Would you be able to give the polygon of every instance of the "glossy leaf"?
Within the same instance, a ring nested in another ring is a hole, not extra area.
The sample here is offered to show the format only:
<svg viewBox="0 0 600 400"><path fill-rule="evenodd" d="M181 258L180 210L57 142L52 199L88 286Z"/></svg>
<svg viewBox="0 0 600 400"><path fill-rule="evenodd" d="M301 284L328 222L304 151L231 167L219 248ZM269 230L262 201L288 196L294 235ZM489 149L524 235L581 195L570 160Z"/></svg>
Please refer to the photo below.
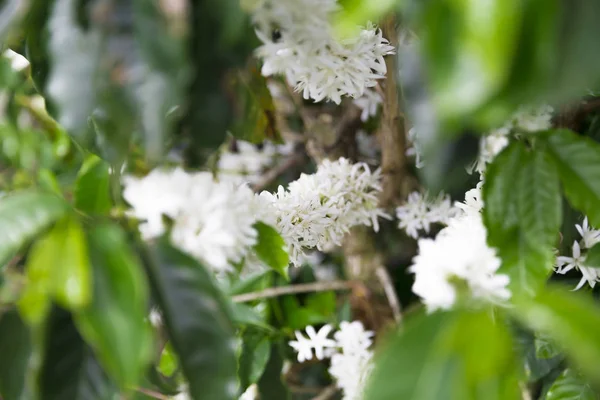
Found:
<svg viewBox="0 0 600 400"><path fill-rule="evenodd" d="M503 262L500 271L508 274L511 279L511 288L513 292L524 291L531 294L535 293L544 282L552 270L553 262L552 250L558 238L558 232L562 219L562 213L558 174L555 166L542 147L529 152L521 142L514 142L496 158L486 173L486 183L483 188L483 198L485 205L483 212L484 220L488 230L488 241L491 246L496 248Z"/></svg>
<svg viewBox="0 0 600 400"><path fill-rule="evenodd" d="M26 319L32 323L38 323L45 315L50 304L51 298L55 298L57 302L67 309L75 310L80 309L88 304L91 298L92 288L92 280L87 248L87 241L82 227L75 216L70 215L57 222L50 232L36 243L28 256L27 265L27 285L24 293L19 302L19 308Z"/></svg>
<svg viewBox="0 0 600 400"><path fill-rule="evenodd" d="M76 315L76 323L86 341L89 343L106 369L123 388L129 388L139 383L150 362L152 354L152 336L150 328L146 321L148 306L148 296L147 281L140 263L128 244L127 237L117 225L101 224L90 231L89 240L94 282L93 298L91 304Z"/></svg>
<svg viewBox="0 0 600 400"><path fill-rule="evenodd" d="M67 210L67 204L61 199L54 194L32 191L25 191L8 195L0 199L0 226L2 226L2 230L0 230L0 263L4 263L12 256L25 244L52 223L61 217Z"/></svg>
<svg viewBox="0 0 600 400"><path fill-rule="evenodd" d="M109 165L96 156L92 156L83 165L75 184L74 197L74 204L77 209L89 214L97 214L104 215L110 212L112 205Z"/></svg>
<svg viewBox="0 0 600 400"><path fill-rule="evenodd" d="M258 239L257 243L253 248L260 260L287 279L288 279L287 269L289 265L289 256L287 250L287 245L279 233L272 227L261 222L257 222L254 227L258 233Z"/></svg>
<svg viewBox="0 0 600 400"><path fill-rule="evenodd" d="M585 265L589 267L598 268L600 268L600 244L597 244L587 251L585 261Z"/></svg>
<svg viewBox="0 0 600 400"><path fill-rule="evenodd" d="M48 22L49 39L48 44L51 61L51 66L46 89L47 93L59 110L59 122L66 130L77 138L85 140L88 129L88 119L96 103L96 92L94 86L96 79L102 47L102 39L99 32L92 30L86 31L77 24L77 0L55 0ZM71 82L78 82L74 86Z"/></svg>
<svg viewBox="0 0 600 400"><path fill-rule="evenodd" d="M265 322L264 318L251 307L245 304L241 303L231 303L232 319L235 324L241 326L248 326L262 329L266 331L271 331L274 329L266 322Z"/></svg>
<svg viewBox="0 0 600 400"><path fill-rule="evenodd" d="M243 391L252 384L258 382L265 369L271 353L271 345L270 338L263 333L252 329L242 331L242 349L239 360L238 375L240 379L241 390Z"/></svg>
<svg viewBox="0 0 600 400"><path fill-rule="evenodd" d="M195 260L170 246L167 240L163 239L149 248L148 271L158 305L162 312L165 327L173 347L178 355L183 373L189 383L189 390L193 399L201 399L208 398L217 400L235 399L237 387L236 378L236 357L233 344L233 328L228 305L216 286L210 273Z"/></svg>
<svg viewBox="0 0 600 400"><path fill-rule="evenodd" d="M0 397L7 399L21 399L25 391L26 377L27 370L31 354L31 334L28 328L21 319L16 310L12 309L3 313L0 317L0 354L2 354L2 363L0 363Z"/></svg>
<svg viewBox="0 0 600 400"><path fill-rule="evenodd" d="M548 148L556 163L564 190L568 200L573 206L587 215L592 226L600 226L600 180L600 144L588 138L583 137L567 130L556 130L547 135Z"/></svg>
<svg viewBox="0 0 600 400"><path fill-rule="evenodd" d="M375 367L364 397L371 400L385 400L396 398L410 400L448 399L465 400L473 399L490 400L512 400L520 398L517 380L519 371L511 336L500 320L494 321L491 315L485 312L457 312L415 316L406 322L401 332L390 338L384 347L375 355Z"/></svg>
<svg viewBox="0 0 600 400"><path fill-rule="evenodd" d="M544 400L597 400L598 396L592 389L582 376L572 369L567 369L562 373L549 389Z"/></svg>
<svg viewBox="0 0 600 400"><path fill-rule="evenodd" d="M291 394L284 382L284 380L282 372L285 358L283 357L284 352L282 347L287 345L288 343L274 342L271 347L270 356L262 376L259 380L258 385L261 400L262 399L272 399L291 400Z"/></svg>
<svg viewBox="0 0 600 400"><path fill-rule="evenodd" d="M66 399L81 400L112 400L116 394L116 389L96 359L90 347L83 341L74 324L70 314L63 310L55 308L52 312L45 330L45 348L38 378L39 400L62 400Z"/></svg>
<svg viewBox="0 0 600 400"><path fill-rule="evenodd" d="M173 375L176 371L178 367L178 359L176 354L173 349L171 344L168 341L161 353L158 369L161 374L168 377Z"/></svg>
<svg viewBox="0 0 600 400"><path fill-rule="evenodd" d="M600 344L597 339L600 334L600 308L589 298L579 293L573 293L564 288L554 287L539 292L535 298L515 298L516 307L512 310L524 325L551 338L581 369L588 376L600 382L600 372L597 367L597 361L600 356Z"/></svg>

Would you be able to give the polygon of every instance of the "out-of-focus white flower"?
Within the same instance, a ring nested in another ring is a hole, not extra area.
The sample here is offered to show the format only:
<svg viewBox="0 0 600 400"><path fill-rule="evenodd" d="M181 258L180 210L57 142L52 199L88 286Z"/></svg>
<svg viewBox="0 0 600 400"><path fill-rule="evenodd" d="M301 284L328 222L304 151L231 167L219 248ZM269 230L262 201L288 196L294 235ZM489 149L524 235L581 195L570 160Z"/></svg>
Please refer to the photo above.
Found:
<svg viewBox="0 0 600 400"><path fill-rule="evenodd" d="M440 231L435 239L422 239L418 240L419 252L408 271L415 273L415 282L412 289L414 293L421 297L429 311L451 308L456 302L459 295L458 285L465 286L469 291L464 294L474 299L481 299L493 302L501 302L510 298L511 294L507 287L510 279L507 275L496 274L502 262L498 257L495 250L487 245L487 232L480 213L483 204L480 197L480 185L466 193L465 203L457 203L457 207L464 211L448 220L448 226Z"/></svg>
<svg viewBox="0 0 600 400"><path fill-rule="evenodd" d="M314 350L314 356L321 361L325 356L326 349L335 347L336 343L334 340L327 338L332 329L332 325L325 325L320 328L318 332L315 331L314 327L308 325L305 329L308 337L304 337L300 331L295 331L295 335L297 340L288 342L289 344L298 354L298 361L301 362L312 359Z"/></svg>
<svg viewBox="0 0 600 400"><path fill-rule="evenodd" d="M29 61L22 55L10 49L6 49L2 55L6 58L11 61L11 65L14 70L20 71L26 68L30 65Z"/></svg>
<svg viewBox="0 0 600 400"><path fill-rule="evenodd" d="M409 195L406 203L396 209L396 215L399 221L399 228L405 230L408 235L416 239L419 235L419 231L424 231L429 233L430 225L436 223L446 224L456 213L456 209L452 206L449 196L441 194L437 198L432 201L428 201L422 193L414 192Z"/></svg>
<svg viewBox="0 0 600 400"><path fill-rule="evenodd" d="M236 140L236 151L225 151L221 154L218 162L219 178L232 179L239 182L245 182L254 183L260 180L263 171L272 164L277 155L285 155L289 153L291 144L277 145L266 140L260 147L249 142L241 140Z"/></svg>
<svg viewBox="0 0 600 400"><path fill-rule="evenodd" d="M367 164L361 163L353 164L343 157L336 161L325 160L318 167L316 174L302 174L299 179L290 183L287 190L280 186L276 193L263 192L259 195L261 218L267 223L276 227L289 246L290 260L294 265L301 265L304 249L315 248L323 250L335 245L340 245L344 236L353 226L362 225L372 226L378 231L378 217L391 218L378 207L378 195L381 190L379 170L371 172Z"/></svg>
<svg viewBox="0 0 600 400"><path fill-rule="evenodd" d="M326 99L339 104L342 96L361 97L367 88L375 87L377 80L385 77L386 69L383 57L394 53L394 49L382 36L381 31L369 23L359 34L341 41L334 38L329 18L340 8L336 0L265 0L253 9L253 19L257 29L257 35L264 44L257 49L257 55L263 59L262 75L269 76L275 74L284 75L290 85L303 92L304 98L319 101Z"/></svg>
<svg viewBox="0 0 600 400"><path fill-rule="evenodd" d="M152 308L148 317L153 327L157 328L162 326L163 322L162 320L162 316L160 312L157 308Z"/></svg>
<svg viewBox="0 0 600 400"><path fill-rule="evenodd" d="M471 173L474 170L482 175L485 171L487 166L509 143L509 136L511 132L519 131L532 132L543 131L551 128L553 108L548 105L544 105L537 107L521 107L502 127L493 130L481 138L478 158L472 167L467 170Z"/></svg>
<svg viewBox="0 0 600 400"><path fill-rule="evenodd" d="M257 239L257 233L253 226L256 221L255 198L253 193L246 185L237 185L230 182L216 182L211 174L206 172L188 173L180 169L170 170L155 170L143 178L125 177L124 199L133 207L129 214L143 221L140 225L140 231L146 240L162 235L165 231L163 219L165 215L173 222L171 237L173 244L219 271L229 270L232 263L240 262Z"/></svg>
<svg viewBox="0 0 600 400"><path fill-rule="evenodd" d="M335 381L337 386L343 391L343 400L362 400L366 380L373 367L371 346L374 333L366 330L360 321L342 322L338 331L334 333L334 340L319 337L319 344L328 339L327 346L320 346L328 350L321 354L331 357L331 364L328 371ZM307 345L298 346L295 341L289 343L295 349L300 348L306 352ZM300 362L312 358L312 351L309 358L298 356ZM310 327L314 334L314 328L308 326L307 333ZM330 326L325 336L331 331ZM305 337L303 341L309 341Z"/></svg>
<svg viewBox="0 0 600 400"><path fill-rule="evenodd" d="M367 89L361 97L355 99L354 104L362 110L361 116L361 120L365 122L372 116L376 116L379 106L383 101L382 96L376 91L372 89Z"/></svg>
<svg viewBox="0 0 600 400"><path fill-rule="evenodd" d="M582 237L581 241L574 241L572 248L572 257L562 256L557 257L555 272L561 274L565 274L571 270L575 269L581 272L582 278L574 290L579 290L587 282L593 288L596 283L600 281L600 269L586 265L586 254L582 253L582 250L586 251L595 245L600 242L600 231L590 227L586 216L582 225L576 225L576 229Z"/></svg>
<svg viewBox="0 0 600 400"><path fill-rule="evenodd" d="M364 130L359 130L356 135L356 141L359 153L363 156L372 159L376 159L380 151L380 146L375 134L368 135Z"/></svg>
<svg viewBox="0 0 600 400"><path fill-rule="evenodd" d="M238 400L256 400L258 396L258 388L256 384L251 384L241 396Z"/></svg>
<svg viewBox="0 0 600 400"><path fill-rule="evenodd" d="M414 127L408 130L407 137L407 141L409 145L406 151L406 155L411 157L415 157L415 166L418 168L422 168L424 165L422 158L423 152L418 138L416 129Z"/></svg>
<svg viewBox="0 0 600 400"><path fill-rule="evenodd" d="M192 400L191 396L188 391L188 387L187 384L185 385L181 385L179 389L180 391L179 393L171 398L173 400Z"/></svg>

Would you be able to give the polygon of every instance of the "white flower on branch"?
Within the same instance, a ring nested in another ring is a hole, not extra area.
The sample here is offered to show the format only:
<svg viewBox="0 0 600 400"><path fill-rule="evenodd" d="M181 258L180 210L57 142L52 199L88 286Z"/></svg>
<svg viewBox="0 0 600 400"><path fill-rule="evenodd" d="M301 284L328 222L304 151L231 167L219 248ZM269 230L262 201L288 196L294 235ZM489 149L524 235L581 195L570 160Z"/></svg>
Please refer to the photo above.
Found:
<svg viewBox="0 0 600 400"><path fill-rule="evenodd" d="M323 160L314 174L302 174L299 179L290 183L286 191L281 185L276 193L262 192L259 196L261 203L261 219L277 228L289 247L290 260L295 265L301 265L305 249L315 248L322 250L340 245L345 234L353 227L359 225L372 226L377 231L379 227L378 217L391 218L378 207L378 195L381 190L379 169L372 173L367 164L361 163L353 164L343 157L336 161Z"/></svg>
<svg viewBox="0 0 600 400"><path fill-rule="evenodd" d="M439 309L450 309L461 296L494 302L501 302L509 299L511 294L507 287L509 280L508 276L497 273L501 263L494 249L487 246L487 232L479 212L481 203L478 187L473 191L467 192L465 203L457 205L461 207L464 212L448 221L448 226L440 231L435 239L422 239L418 240L419 252L414 259L409 271L415 274L415 282L412 289L414 293L421 297L430 312Z"/></svg>
<svg viewBox="0 0 600 400"><path fill-rule="evenodd" d="M312 348L321 350L316 356L319 360L327 356L331 357L331 363L328 371L335 381L337 386L343 391L343 400L362 400L367 378L373 367L371 346L374 333L366 330L360 321L341 322L338 332L334 332L334 340L326 338L331 330L331 325L325 325L317 334L311 325L306 328L309 339L302 336L300 332L296 332L296 337L300 340L288 342L298 353L298 360L301 362L312 359Z"/></svg>
<svg viewBox="0 0 600 400"><path fill-rule="evenodd" d="M236 151L225 151L220 155L218 163L219 174L219 178L231 179L235 181L254 183L258 182L261 178L262 172L273 163L274 159L277 155L290 154L293 144L277 145L270 142L266 141L260 147L249 142L241 140L236 140Z"/></svg>
<svg viewBox="0 0 600 400"><path fill-rule="evenodd" d="M394 48L382 36L381 31L370 23L355 36L342 40L334 38L329 19L339 8L336 0L265 0L257 4L253 11L253 19L257 29L257 35L264 44L257 49L257 53L263 60L262 74L266 76L277 74L284 75L290 85L303 92L304 98L316 101L329 100L339 104L343 95L357 98L363 95L366 89L376 85L377 80L385 77L386 69L383 57L394 53Z"/></svg>
<svg viewBox="0 0 600 400"><path fill-rule="evenodd" d="M399 221L399 228L404 230L410 237L419 238L419 231L423 231L429 233L431 224L439 223L446 224L456 214L457 210L452 205L449 197L442 194L433 200L429 200L422 193L414 192L409 195L406 203L396 209L396 215Z"/></svg>
<svg viewBox="0 0 600 400"><path fill-rule="evenodd" d="M354 104L362 110L361 116L361 120L365 122L370 118L368 117L376 116L379 106L382 104L383 100L382 96L376 91L372 89L367 89L362 96L354 100Z"/></svg>
<svg viewBox="0 0 600 400"><path fill-rule="evenodd" d="M125 189L123 194L125 199L132 207L130 215L143 221L139 227L143 238L150 239L162 235L166 230L164 220L165 216L172 221L171 239L174 245L219 271L231 270L231 263L240 262L257 239L257 234L252 225L256 222L254 193L246 185L237 185L230 182L216 182L209 172L188 173L179 168L172 170L155 170L143 178L126 177L124 181Z"/></svg>
<svg viewBox="0 0 600 400"><path fill-rule="evenodd" d="M561 274L565 274L571 270L575 269L581 272L582 278L574 290L578 290L583 287L586 282L594 289L596 282L600 282L600 269L586 265L586 256L585 252L598 243L600 243L600 230L597 230L590 226L586 217L581 225L576 224L576 228L582 238L581 241L574 241L572 248L572 256L559 256L556 260L556 273Z"/></svg>

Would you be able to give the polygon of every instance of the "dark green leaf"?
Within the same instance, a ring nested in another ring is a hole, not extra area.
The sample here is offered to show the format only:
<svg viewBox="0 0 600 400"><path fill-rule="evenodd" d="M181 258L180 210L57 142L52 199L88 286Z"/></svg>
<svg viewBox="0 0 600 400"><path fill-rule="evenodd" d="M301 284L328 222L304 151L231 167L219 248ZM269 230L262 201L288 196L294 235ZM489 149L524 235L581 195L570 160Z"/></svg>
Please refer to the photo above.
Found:
<svg viewBox="0 0 600 400"><path fill-rule="evenodd" d="M488 241L492 247L496 247L503 262L500 271L508 274L511 279L511 288L513 292L524 291L531 294L536 292L545 281L552 270L553 248L558 237L562 214L559 180L556 168L542 147L529 152L521 142L512 142L494 161L486 173L486 182L483 188L483 198L485 205L483 212L484 220L488 229Z"/></svg>
<svg viewBox="0 0 600 400"><path fill-rule="evenodd" d="M587 252L585 260L585 264L586 266L596 268L600 268L600 244L596 244L590 249Z"/></svg>
<svg viewBox="0 0 600 400"><path fill-rule="evenodd" d="M223 400L235 398L237 389L236 378L236 357L233 344L233 328L227 303L213 281L209 272L195 260L170 246L164 238L158 243L152 245L149 252L148 267L150 279L165 322L165 326L173 347L178 354L183 372L189 384L189 390L193 399L206 399Z"/></svg>
<svg viewBox="0 0 600 400"><path fill-rule="evenodd" d="M236 295L250 292L259 291L267 288L271 286L273 279L274 273L270 270L266 270L268 271L264 271L251 274L238 281L233 283L230 287L228 293L230 295Z"/></svg>
<svg viewBox="0 0 600 400"><path fill-rule="evenodd" d="M148 306L148 285L139 261L128 245L127 238L118 226L103 224L94 228L89 234L90 254L93 268L94 290L92 303L80 313L76 314L76 322L83 336L92 347L107 370L123 388L137 385L149 364L152 353L152 337L150 328L146 321Z"/></svg>
<svg viewBox="0 0 600 400"><path fill-rule="evenodd" d="M593 300L582 295L570 292L565 289L556 287L540 291L535 298L515 298L516 307L512 310L523 324L538 332L546 335L556 342L573 361L589 376L600 382L600 371L597 367L597 361L600 356L600 343L597 339L600 335L600 310Z"/></svg>
<svg viewBox="0 0 600 400"><path fill-rule="evenodd" d="M102 38L99 32L92 30L85 31L77 23L77 0L55 0L48 22L49 40L48 45L52 65L48 79L46 90L48 95L59 109L59 122L69 133L80 139L84 140L88 130L88 120L97 101L95 87L97 72L99 68L102 48Z"/></svg>
<svg viewBox="0 0 600 400"><path fill-rule="evenodd" d="M67 210L67 204L61 199L53 194L31 191L13 193L0 199L0 226L2 226L0 233L0 264L4 263L12 256L25 244L53 222L60 218Z"/></svg>
<svg viewBox="0 0 600 400"><path fill-rule="evenodd" d="M287 400L291 399L291 394L284 382L282 372L284 361L282 346L287 346L287 343L276 342L272 344L270 354L270 356L262 376L258 382L258 386L261 399L274 399Z"/></svg>
<svg viewBox="0 0 600 400"><path fill-rule="evenodd" d="M548 148L554 159L557 166L565 193L570 203L588 216L592 226L600 226L600 180L600 145L589 138L582 137L567 130L556 130L547 135Z"/></svg>
<svg viewBox="0 0 600 400"><path fill-rule="evenodd" d="M104 215L110 212L112 205L112 201L110 189L110 178L109 165L96 156L92 156L83 165L75 184L74 195L74 203L75 207L84 212L90 214L97 214Z"/></svg>
<svg viewBox="0 0 600 400"><path fill-rule="evenodd" d="M25 389L27 369L31 353L31 335L29 330L19 316L16 310L12 309L3 313L0 318L0 354L2 354L2 363L0 363L0 397L7 399L21 399Z"/></svg>
<svg viewBox="0 0 600 400"><path fill-rule="evenodd" d="M599 397L585 381L584 378L573 369L567 369L562 373L549 389L544 400L597 400Z"/></svg>
<svg viewBox="0 0 600 400"><path fill-rule="evenodd" d="M249 329L243 331L242 338L242 351L240 355L238 376L240 379L241 390L243 391L249 386L257 382L263 374L270 356L271 350L270 338L259 331Z"/></svg>
<svg viewBox="0 0 600 400"><path fill-rule="evenodd" d="M288 276L287 269L289 265L289 256L287 250L287 246L284 240L274 228L261 222L257 222L254 227L258 233L258 242L253 248L260 260L287 279L289 279Z"/></svg>
<svg viewBox="0 0 600 400"><path fill-rule="evenodd" d="M251 307L247 305L240 303L231 303L232 314L232 318L233 322L237 325L246 326L250 326L262 329L266 331L271 331L274 329L266 322L265 322L264 318Z"/></svg>
<svg viewBox="0 0 600 400"><path fill-rule="evenodd" d="M495 321L488 312L452 312L417 316L407 321L399 335L393 337L375 356L375 367L364 397L370 400L387 400L391 399L424 400L450 399L463 400L477 399L486 400L512 400L520 398L517 376L519 369L513 349L512 338L501 321Z"/></svg>
<svg viewBox="0 0 600 400"><path fill-rule="evenodd" d="M83 340L75 327L70 314L55 307L51 314L46 327L45 338L45 350L38 379L40 400L63 400L67 399L80 400L112 400L116 394L116 389L110 381L100 365L95 358L92 351Z"/></svg>

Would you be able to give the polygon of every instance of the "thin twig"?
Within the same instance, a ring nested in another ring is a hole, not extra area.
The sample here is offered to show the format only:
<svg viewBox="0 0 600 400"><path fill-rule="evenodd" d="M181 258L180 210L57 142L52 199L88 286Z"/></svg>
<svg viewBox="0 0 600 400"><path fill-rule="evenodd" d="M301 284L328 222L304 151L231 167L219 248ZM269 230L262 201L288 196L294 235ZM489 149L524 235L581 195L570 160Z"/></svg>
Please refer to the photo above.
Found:
<svg viewBox="0 0 600 400"><path fill-rule="evenodd" d="M268 288L261 291L242 294L241 295L233 296L232 300L237 303L247 302L262 299L276 297L284 295L302 293L327 291L340 290L350 290L361 284L353 281L328 281L324 282L319 282L303 284L299 284L288 286L284 286L272 288Z"/></svg>
<svg viewBox="0 0 600 400"><path fill-rule="evenodd" d="M397 324L401 323L402 318L401 309L401 305L389 274L384 266L379 266L376 271L376 274L383 288L395 320Z"/></svg>
<svg viewBox="0 0 600 400"><path fill-rule="evenodd" d="M327 400L334 396L338 391L338 389L335 385L331 385L324 390L317 396L312 399L313 400Z"/></svg>
<svg viewBox="0 0 600 400"><path fill-rule="evenodd" d="M263 176L261 180L252 186L252 187L255 192L259 192L263 190L267 187L273 182L281 175L291 168L303 162L306 156L302 153L295 153L280 164L273 168L267 171Z"/></svg>
<svg viewBox="0 0 600 400"><path fill-rule="evenodd" d="M155 399L164 400L168 400L171 398L167 396L157 392L144 388L139 387L134 390Z"/></svg>

